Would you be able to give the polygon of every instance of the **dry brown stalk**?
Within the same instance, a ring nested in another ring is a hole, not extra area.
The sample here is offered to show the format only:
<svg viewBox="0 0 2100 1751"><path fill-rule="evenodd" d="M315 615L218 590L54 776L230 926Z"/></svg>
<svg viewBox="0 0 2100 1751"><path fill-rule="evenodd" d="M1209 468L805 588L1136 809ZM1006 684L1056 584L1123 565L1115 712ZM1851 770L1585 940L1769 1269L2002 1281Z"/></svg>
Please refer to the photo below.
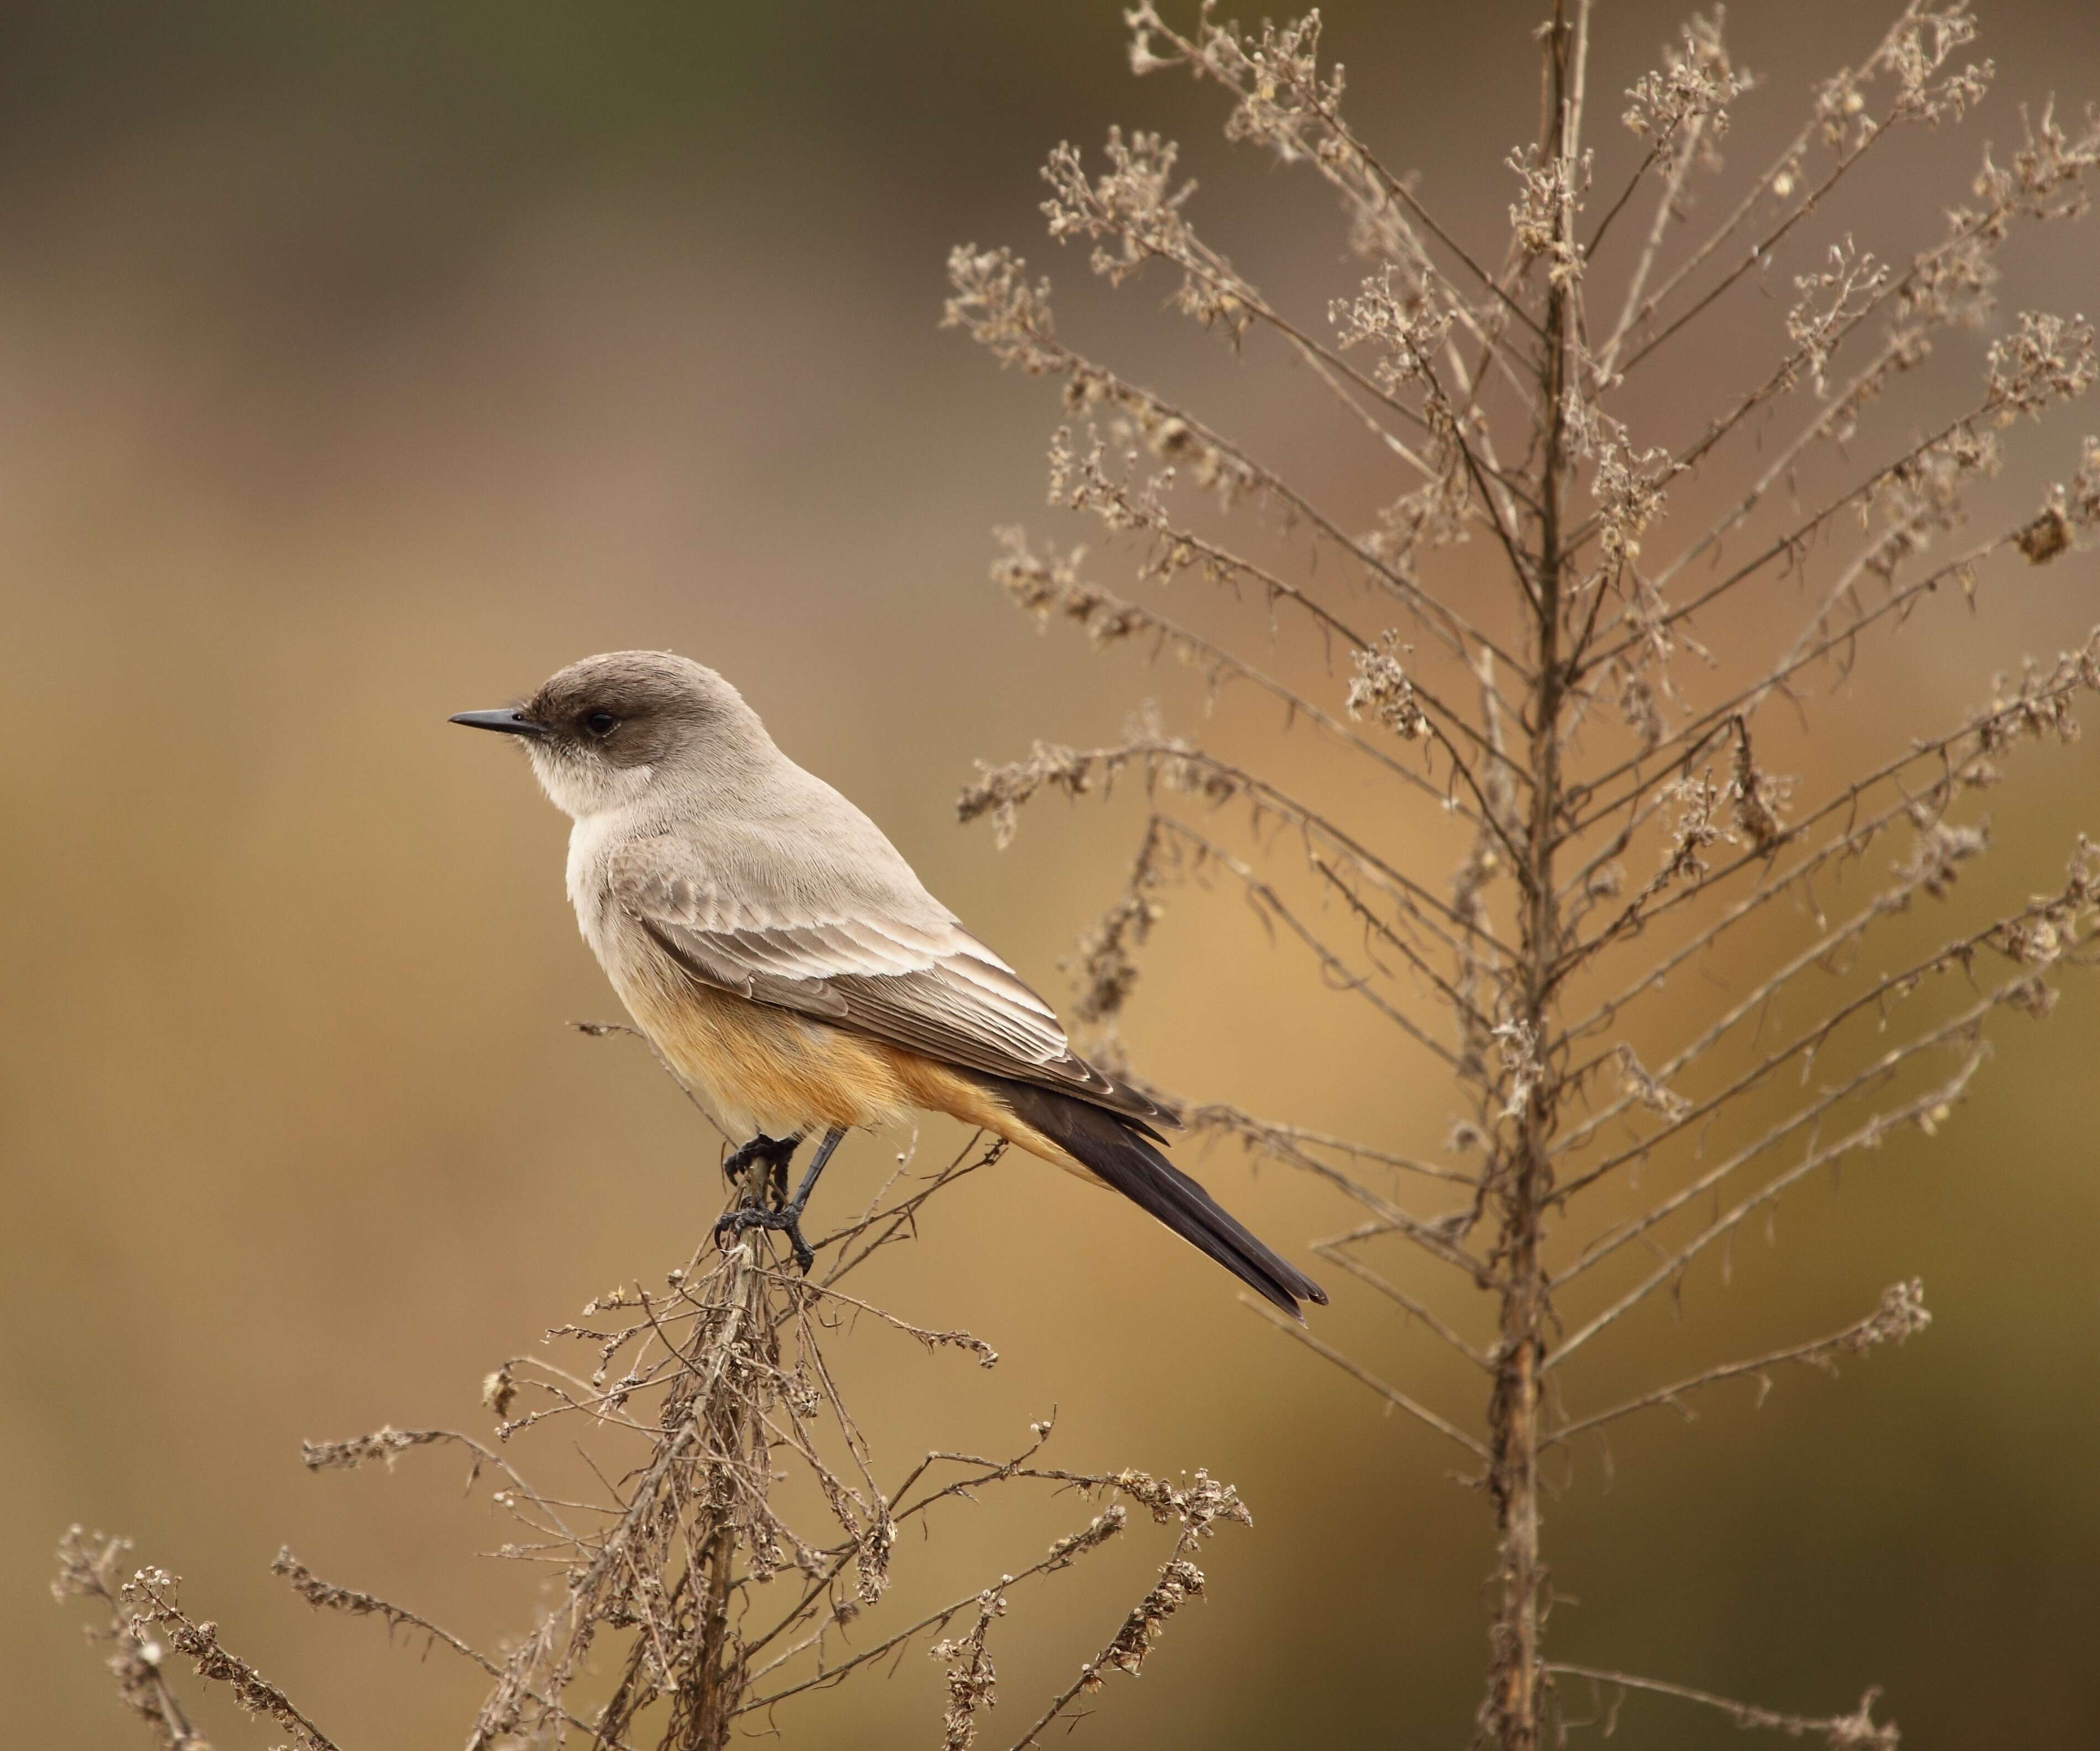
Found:
<svg viewBox="0 0 2100 1751"><path fill-rule="evenodd" d="M1223 97L1226 135L1308 174L1341 205L1362 276L1329 300L1327 327L1258 287L1198 226L1173 144L1149 132L1112 133L1102 167L1061 145L1047 168L1048 228L1114 285L1164 272L1177 311L1226 338L1242 367L1274 355L1337 403L1342 442L1376 441L1395 495L1365 531L1204 416L1057 333L1048 285L1009 249L957 249L946 318L1012 366L1063 383L1066 422L1051 443L1051 498L1134 552L1140 593L1112 592L1083 560L1009 530L994 576L1025 611L1195 671L1206 706L1264 698L1319 739L1283 762L1215 752L1147 714L1113 748L1037 745L1029 759L982 770L960 805L1009 840L1030 799L1142 784L1148 804L1127 882L1078 959L1083 1016L1111 1035L1177 885L1231 892L1366 1025L1459 1092L1449 1163L1196 1102L1196 1124L1340 1191L1362 1219L1318 1250L1488 1378L1467 1413L1423 1402L1310 1332L1287 1334L1467 1454L1493 1515L1498 1556L1479 1740L1532 1751L1576 1724L1562 1706L1569 1683L1706 1704L1737 1722L1844 1745L1893 1745L1896 1731L1858 1712L1816 1720L1548 1659L1540 1458L1622 1417L1792 1363L1826 1369L1923 1330L1922 1289L1899 1284L1865 1320L1576 1414L1568 1366L1811 1175L1910 1127L1931 1132L1962 1099L2006 1012L2046 1015L2058 972L2094 960L2100 851L2072 837L2062 882L2022 905L1978 897L1973 871L1992 844L1976 800L2021 745L2069 740L2100 679L2100 632L2067 627L2062 654L2006 679L1965 722L1797 779L1768 767L1812 681L1848 678L1872 641L1950 598L1971 607L2005 569L2090 561L2100 523L2100 440L2089 439L2041 505L1957 540L2017 426L2079 399L2100 378L2100 349L2082 317L1994 311L1995 257L2018 237L2081 214L2100 161L2100 123L2029 117L2009 159L1991 155L1926 248L1888 260L1828 219L1835 192L1899 154L1907 135L1967 121L1991 86L1966 0L1909 0L1863 57L1818 86L1799 130L1703 234L1693 227L1693 188L1725 173L1718 148L1754 79L1735 61L1717 8L1625 88L1635 154L1588 217L1604 161L1586 0L1549 0L1537 135L1513 152L1506 238L1492 249L1379 159L1350 119L1315 15L1252 29L1137 1L1128 14L1135 73L1182 72ZM1726 319L1744 378L1673 433L1636 397L1648 360ZM1949 329L1994 326L1982 377L1908 430L1875 417L1895 377L1925 370ZM1732 996L1658 1003L1669 976L1756 927L1761 963ZM1420 1248L1486 1299L1493 1322L1424 1299L1370 1259L1394 1243ZM1671 496L1696 477L1714 515L1680 534L1669 523ZM1645 1204L1604 1216L1588 1189L1639 1185ZM1463 843L1448 884L1425 870L1420 845ZM1427 1212L1401 1207L1403 1177L1454 1200ZM1966 912L1920 944L1921 913ZM1786 290L1754 311L1751 283Z"/></svg>

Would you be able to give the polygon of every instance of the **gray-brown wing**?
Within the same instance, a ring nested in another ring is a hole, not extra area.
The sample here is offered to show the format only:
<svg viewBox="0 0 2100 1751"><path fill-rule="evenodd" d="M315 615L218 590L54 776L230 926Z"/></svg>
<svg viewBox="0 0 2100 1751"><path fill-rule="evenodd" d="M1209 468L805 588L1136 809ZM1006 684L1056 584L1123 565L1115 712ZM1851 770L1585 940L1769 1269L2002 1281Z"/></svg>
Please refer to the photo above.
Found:
<svg viewBox="0 0 2100 1751"><path fill-rule="evenodd" d="M1057 1090L1142 1121L1176 1127L1179 1118L1075 1055L1054 1011L996 955L957 924L929 910L915 920L882 915L883 908L774 898L758 904L725 894L718 885L646 857L625 859L612 873L616 902L690 973L715 987L878 1038L937 1061Z"/></svg>

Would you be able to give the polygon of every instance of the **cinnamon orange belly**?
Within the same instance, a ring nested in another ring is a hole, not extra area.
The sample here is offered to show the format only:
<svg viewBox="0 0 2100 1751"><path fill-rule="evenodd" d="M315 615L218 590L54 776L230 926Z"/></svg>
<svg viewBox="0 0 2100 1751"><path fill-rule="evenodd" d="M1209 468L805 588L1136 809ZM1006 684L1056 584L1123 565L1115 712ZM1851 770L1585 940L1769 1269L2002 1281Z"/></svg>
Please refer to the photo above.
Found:
<svg viewBox="0 0 2100 1751"><path fill-rule="evenodd" d="M680 1078L738 1141L761 1133L778 1138L818 1130L872 1128L902 1119L915 1109L943 1113L995 1135L1097 1185L1100 1180L1070 1154L1019 1118L970 1075L910 1051L784 1010L690 982L675 990L638 981L621 993L632 1015Z"/></svg>

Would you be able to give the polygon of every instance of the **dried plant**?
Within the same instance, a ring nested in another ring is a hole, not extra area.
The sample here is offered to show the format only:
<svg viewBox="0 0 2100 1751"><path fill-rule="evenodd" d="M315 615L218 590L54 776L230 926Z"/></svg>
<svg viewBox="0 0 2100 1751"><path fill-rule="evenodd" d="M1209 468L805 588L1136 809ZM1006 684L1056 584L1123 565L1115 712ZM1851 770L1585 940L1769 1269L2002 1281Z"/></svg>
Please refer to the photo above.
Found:
<svg viewBox="0 0 2100 1751"><path fill-rule="evenodd" d="M1318 318L1268 295L1198 231L1175 147L1153 134L1111 132L1101 165L1061 144L1047 165L1048 228L1113 285L1163 274L1173 308L1224 339L1242 369L1278 355L1391 483L1383 510L1358 520L1196 411L1079 349L1053 323L1050 287L1008 249L955 250L946 320L1018 370L1061 383L1067 418L1049 452L1052 505L1096 518L1136 560L1136 592L1113 594L1085 558L1006 531L993 576L1026 612L1189 665L1215 695L1253 689L1328 752L1228 759L1145 715L1113 747L1050 746L979 774L960 802L1008 840L1030 797L1140 785L1149 802L1127 886L1080 950L1081 1014L1110 1028L1140 983L1136 955L1177 883L1233 890L1356 1014L1447 1074L1462 1103L1445 1162L1193 1102L1197 1127L1317 1176L1360 1206L1361 1220L1318 1250L1477 1370L1480 1400L1447 1415L1375 1377L1315 1335L1290 1333L1458 1448L1492 1509L1500 1550L1479 1740L1520 1751L1579 1724L1565 1705L1649 1692L1842 1747L1895 1744L1870 1710L1813 1720L1551 1659L1544 1636L1554 1590L1540 1531L1542 1468L1617 1419L1795 1362L1824 1368L1915 1334L1927 1323L1919 1285L1897 1284L1856 1324L1585 1412L1578 1363L1815 1173L1909 1127L1931 1132L1969 1089L1999 1011L2046 1015L2058 970L2093 959L2100 849L2079 836L2053 890L1941 932L1920 910L1960 907L1989 840L1977 799L2025 744L2069 740L2080 698L2100 688L2100 633L2007 678L1962 722L1816 779L1781 777L1765 764L1815 686L1847 677L1869 635L1899 629L1935 597L1974 606L1996 571L2089 552L2100 516L2100 443L2093 439L2041 505L1975 539L1961 533L2012 426L2083 395L2100 367L2083 317L1994 312L1995 257L2018 236L2081 214L2100 155L2100 126L2033 116L2010 155L1985 149L1970 193L1922 249L1886 260L1828 225L1838 187L1921 131L1963 121L1989 87L1965 0L1907 5L1863 59L1817 86L1801 128L1713 221L1694 205L1751 76L1735 63L1716 8L1626 91L1634 161L1599 187L1587 0L1555 0L1545 25L1539 136L1510 156L1513 190L1502 241L1430 205L1344 113L1342 70L1321 61L1318 15L1246 31L1202 11L1182 24L1141 0L1127 13L1135 73L1182 72L1224 98L1225 135L1326 185L1364 267ZM1949 330L1993 327L1982 378L1919 432L1875 416L1897 378L1926 369ZM1727 324L1726 359L1762 361L1696 417L1643 415L1645 379ZM1378 1268L1379 1245L1420 1248L1474 1298L1440 1310ZM1727 955L1733 990L1672 989L1665 981ZM1449 1202L1423 1213L1397 1188L1410 1180ZM1672 528L1673 499L1704 506L1694 528Z"/></svg>
<svg viewBox="0 0 2100 1751"><path fill-rule="evenodd" d="M582 1353L574 1369L539 1357L509 1360L484 1382L483 1402L498 1419L492 1443L452 1429L393 1430L306 1446L303 1462L315 1472L383 1466L426 1449L464 1456L469 1480L516 1528L496 1554L558 1579L533 1627L499 1653L484 1652L405 1605L320 1577L285 1549L271 1568L312 1608L377 1619L408 1644L444 1648L480 1667L494 1683L464 1739L470 1751L566 1744L700 1751L743 1733L774 1731L792 1698L889 1669L915 1644L946 1669L947 1707L938 1729L948 1751L974 1744L998 1696L992 1633L1019 1590L1070 1567L1125 1532L1133 1511L1176 1530L1155 1581L1013 1744L1035 1744L1113 1672L1136 1674L1167 1620L1206 1584L1193 1558L1220 1524L1251 1520L1233 1489L1200 1471L1180 1485L1133 1470L1083 1474L1043 1463L1052 1424L1037 1422L1022 1449L1004 1458L929 1450L886 1485L840 1388L833 1353L855 1327L889 1330L930 1350L955 1349L990 1368L997 1356L970 1333L918 1327L845 1291L840 1282L881 1246L909 1237L927 1199L999 1155L974 1143L935 1173L912 1175L906 1157L861 1217L818 1245L823 1265L807 1277L751 1233L718 1254L711 1238L655 1292L633 1283L611 1290L549 1335ZM61 1543L55 1594L105 1608L90 1636L108 1645L120 1698L169 1751L207 1751L167 1675L172 1655L288 1734L298 1751L336 1751L337 1741L181 1605L175 1577L126 1562L126 1541L73 1528ZM1033 1484L1088 1497L1095 1511L1036 1560L902 1624L883 1610L897 1538L1000 1488ZM559 1482L528 1481L525 1465L559 1467L571 1446L583 1462ZM593 1660L613 1677L588 1678Z"/></svg>

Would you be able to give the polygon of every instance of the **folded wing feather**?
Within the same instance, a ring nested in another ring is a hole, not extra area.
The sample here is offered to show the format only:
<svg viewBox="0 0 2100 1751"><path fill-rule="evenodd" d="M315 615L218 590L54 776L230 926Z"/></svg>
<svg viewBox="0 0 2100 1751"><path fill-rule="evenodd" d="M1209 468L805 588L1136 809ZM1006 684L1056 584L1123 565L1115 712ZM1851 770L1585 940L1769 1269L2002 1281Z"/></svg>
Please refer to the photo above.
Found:
<svg viewBox="0 0 2100 1751"><path fill-rule="evenodd" d="M1079 1057L1052 1009L999 958L927 898L919 919L885 916L876 906L823 906L806 899L772 898L762 913L748 900L730 900L715 884L673 868L668 849L642 846L622 855L611 871L615 899L690 973L717 988L880 1039L937 1061L1066 1092L1140 1123L1179 1126L1179 1117Z"/></svg>

